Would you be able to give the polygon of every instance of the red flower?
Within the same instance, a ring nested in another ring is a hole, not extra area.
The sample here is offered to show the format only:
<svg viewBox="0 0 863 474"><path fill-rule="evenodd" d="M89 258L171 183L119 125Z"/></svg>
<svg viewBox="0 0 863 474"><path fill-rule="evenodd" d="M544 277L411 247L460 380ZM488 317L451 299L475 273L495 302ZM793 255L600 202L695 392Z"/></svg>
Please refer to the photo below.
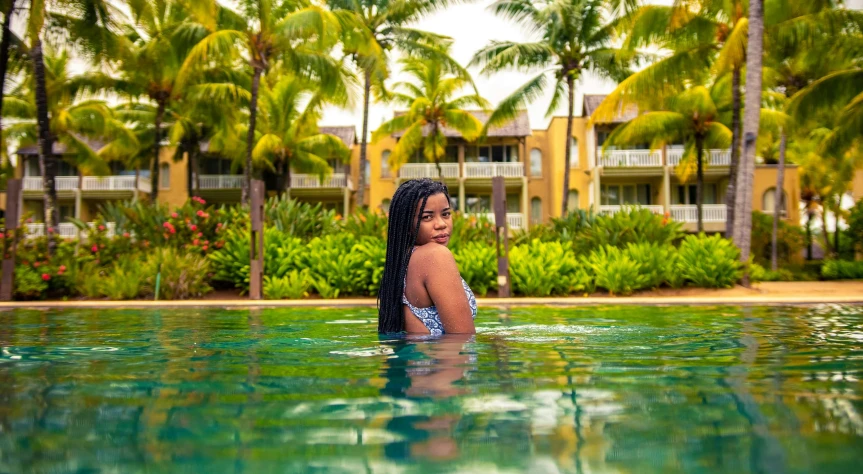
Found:
<svg viewBox="0 0 863 474"><path fill-rule="evenodd" d="M192 243L195 246L197 246L199 242L199 240L198 239L194 239Z"/></svg>
<svg viewBox="0 0 863 474"><path fill-rule="evenodd" d="M198 232L197 237L199 237L199 238L203 236L203 233L202 232Z"/></svg>
<svg viewBox="0 0 863 474"><path fill-rule="evenodd" d="M177 218L178 216L179 215L175 212L174 211L171 215L172 218Z"/></svg>
<svg viewBox="0 0 863 474"><path fill-rule="evenodd" d="M93 245L91 248L92 252L96 253L97 251L98 253L98 247L97 245Z"/></svg>
<svg viewBox="0 0 863 474"><path fill-rule="evenodd" d="M203 217L204 213L202 210L198 210L196 214L199 216L197 217Z"/></svg>
<svg viewBox="0 0 863 474"><path fill-rule="evenodd" d="M0 239L1 239L5 238L5 234L4 233L0 233Z"/></svg>
<svg viewBox="0 0 863 474"><path fill-rule="evenodd" d="M99 231L103 231L105 230L105 226L103 225L99 225L98 227Z"/></svg>
<svg viewBox="0 0 863 474"><path fill-rule="evenodd" d="M208 246L206 245L205 244L202 248L203 251L207 251L208 250Z"/></svg>
<svg viewBox="0 0 863 474"><path fill-rule="evenodd" d="M190 230L194 232L195 231L197 230L197 226L193 224L190 226Z"/></svg>
<svg viewBox="0 0 863 474"><path fill-rule="evenodd" d="M176 232L175 228L171 227L173 228L170 228L169 232L171 233L169 234L175 234Z"/></svg>
<svg viewBox="0 0 863 474"><path fill-rule="evenodd" d="M39 262L34 262L33 265L34 268L38 268L40 264Z"/></svg>
<svg viewBox="0 0 863 474"><path fill-rule="evenodd" d="M126 231L123 235L123 237L128 238L130 237L130 234L127 232Z"/></svg>
<svg viewBox="0 0 863 474"><path fill-rule="evenodd" d="M48 227L47 230L48 233L52 233L54 232L54 228L52 227Z"/></svg>
<svg viewBox="0 0 863 474"><path fill-rule="evenodd" d="M61 272L67 271L66 270L67 267L64 265L60 265L59 270Z"/></svg>
<svg viewBox="0 0 863 474"><path fill-rule="evenodd" d="M49 281L51 277L49 274L45 273L42 274L42 279L45 281Z"/></svg>

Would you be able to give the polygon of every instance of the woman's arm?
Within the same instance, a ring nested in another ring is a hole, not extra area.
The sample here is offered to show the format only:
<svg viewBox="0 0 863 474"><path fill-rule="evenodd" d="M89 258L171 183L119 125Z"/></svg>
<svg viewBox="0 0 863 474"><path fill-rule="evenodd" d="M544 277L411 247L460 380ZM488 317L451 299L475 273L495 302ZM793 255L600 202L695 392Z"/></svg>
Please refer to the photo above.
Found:
<svg viewBox="0 0 863 474"><path fill-rule="evenodd" d="M472 312L462 282L455 259L449 249L443 246L435 244L424 253L423 263L426 271L422 272L425 276L424 285L434 305L438 309L445 333L452 334L474 334L475 330Z"/></svg>

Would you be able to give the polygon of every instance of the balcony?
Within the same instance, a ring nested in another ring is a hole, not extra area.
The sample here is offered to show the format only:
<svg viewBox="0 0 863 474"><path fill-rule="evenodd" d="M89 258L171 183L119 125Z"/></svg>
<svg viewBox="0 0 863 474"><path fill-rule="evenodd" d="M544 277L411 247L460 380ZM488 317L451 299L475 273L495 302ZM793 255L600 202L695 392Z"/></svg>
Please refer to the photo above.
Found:
<svg viewBox="0 0 863 474"><path fill-rule="evenodd" d="M506 163L465 163L465 177L469 179L474 178L483 178L490 179L494 177L515 178L520 178L524 176L524 163L520 162L508 162Z"/></svg>
<svg viewBox="0 0 863 474"><path fill-rule="evenodd" d="M725 223L727 219L727 206L724 204L706 204L702 206L702 222L718 222ZM672 218L677 221L691 223L697 222L697 218L698 214L696 205L672 205L670 208Z"/></svg>
<svg viewBox="0 0 863 474"><path fill-rule="evenodd" d="M707 150L708 154L706 162L708 166L730 166L731 162L731 151L729 150L715 149ZM681 149L670 149L667 153L667 163L671 166L677 166L680 162L685 151Z"/></svg>
<svg viewBox="0 0 863 474"><path fill-rule="evenodd" d="M150 192L150 178L139 178L137 184L135 176L123 176L86 176L82 178L77 176L56 176L55 181L55 187L58 193L69 193L77 191L80 187L83 192L89 194L116 194L133 193L137 191ZM43 178L38 176L23 177L23 190L30 193L43 191Z"/></svg>
<svg viewBox="0 0 863 474"><path fill-rule="evenodd" d="M622 211L626 211L634 209L646 209L655 214L665 214L664 206L660 205L602 205L600 208L600 213L613 216L615 214Z"/></svg>
<svg viewBox="0 0 863 474"><path fill-rule="evenodd" d="M662 167L662 154L660 151L640 150L609 150L602 154L601 149L598 152L600 165L607 168L631 168L658 167Z"/></svg>
<svg viewBox="0 0 863 474"><path fill-rule="evenodd" d="M420 179L425 178L436 179L440 179L437 166L432 163L409 163L401 166L398 172L399 179ZM444 179L457 179L459 176L459 163L440 163L440 174L442 174Z"/></svg>
<svg viewBox="0 0 863 474"><path fill-rule="evenodd" d="M78 229L73 223L60 223L57 229L57 233L60 238L69 239L78 238ZM26 224L27 232L25 236L27 238L34 238L43 237L46 235L44 223L29 223L31 224ZM105 224L106 227L107 237L112 238L115 234L116 224L111 222ZM95 227L95 223L92 222L87 224L92 228ZM83 232L81 237L86 237L87 232Z"/></svg>
<svg viewBox="0 0 863 474"><path fill-rule="evenodd" d="M241 189L243 185L244 175L199 175L199 189L204 190L234 190Z"/></svg>
<svg viewBox="0 0 863 474"><path fill-rule="evenodd" d="M524 228L525 224L525 219L523 213L507 213L506 216L508 229L513 230L520 229ZM478 217L482 216L488 219L491 223L495 223L495 218L494 213L474 213L470 214L467 214Z"/></svg>
<svg viewBox="0 0 863 474"><path fill-rule="evenodd" d="M290 187L293 189L308 189L331 188L341 189L346 187L351 188L351 184L344 173L333 173L328 177L321 181L318 175L306 174L292 174Z"/></svg>

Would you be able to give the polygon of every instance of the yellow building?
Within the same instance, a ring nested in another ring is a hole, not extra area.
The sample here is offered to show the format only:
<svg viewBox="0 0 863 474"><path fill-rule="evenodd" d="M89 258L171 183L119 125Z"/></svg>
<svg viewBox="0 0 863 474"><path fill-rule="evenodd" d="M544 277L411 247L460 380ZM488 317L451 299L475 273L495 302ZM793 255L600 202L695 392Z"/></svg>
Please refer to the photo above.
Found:
<svg viewBox="0 0 863 474"><path fill-rule="evenodd" d="M449 143L439 168L417 155L395 171L389 168L389 157L399 138L398 134L368 145L366 169L360 170L356 130L353 126L321 127L321 131L340 137L352 149L351 164L331 163L335 172L322 182L317 176L290 173L290 196L305 202L319 202L341 213L350 213L361 170L366 175L365 205L386 210L397 185L406 179L423 178L441 179L448 185L455 209L472 214L490 214L491 207L492 177L504 176L507 190L507 222L513 230L561 216L563 198L567 198L569 209L591 209L598 213L611 214L634 204L684 223L686 231L696 230L695 177L684 183L674 171L682 156L682 147L671 145L658 150L637 147L602 151L602 144L612 129L633 116L624 112L611 123L591 125L587 119L605 96L585 95L583 107L585 117L575 117L569 145L572 149L570 163L565 163L566 117L553 117L545 130L531 130L526 111L518 115L511 123L490 130L484 143L467 143L456 131L444 129ZM186 156L174 162L175 149L165 147L161 156L158 200L176 207L195 194L214 204L239 202L243 179L242 170L209 151L206 142L200 148L197 177ZM134 173L118 168L108 177L80 177L67 165L62 166L57 181L61 219L71 215L84 220L92 219L100 203L110 199L149 198L150 184L146 177L135 182ZM708 150L706 160L703 217L706 232L724 231L726 218L725 199L730 163L730 150ZM25 208L41 217L41 186L35 148L19 149L20 163L17 174L25 180ZM753 193L753 209L771 212L775 201L776 166L757 165ZM798 203L800 185L796 166L787 166L784 184L787 203ZM285 188L284 178L270 174L264 174L271 196ZM799 222L799 206L791 204L783 215L791 222ZM563 173L570 166L570 187L564 194ZM487 117L484 112L473 112L483 122Z"/></svg>

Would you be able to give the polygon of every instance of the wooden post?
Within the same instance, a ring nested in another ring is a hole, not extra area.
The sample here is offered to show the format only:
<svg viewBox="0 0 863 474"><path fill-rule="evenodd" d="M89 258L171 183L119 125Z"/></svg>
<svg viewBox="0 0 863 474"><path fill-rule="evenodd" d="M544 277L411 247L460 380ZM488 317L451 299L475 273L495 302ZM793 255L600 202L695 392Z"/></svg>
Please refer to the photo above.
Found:
<svg viewBox="0 0 863 474"><path fill-rule="evenodd" d="M493 189L492 198L492 205L495 217L496 240L496 244L498 259L498 297L510 297L510 287L508 275L508 230L506 214L506 194L504 177L498 176L492 178L492 185Z"/></svg>
<svg viewBox="0 0 863 474"><path fill-rule="evenodd" d="M250 288L249 295L251 300L258 300L262 299L262 284L264 269L264 260L263 256L264 246L264 234L263 230L264 214L264 181L255 179L251 183L250 203L251 223L250 256Z"/></svg>
<svg viewBox="0 0 863 474"><path fill-rule="evenodd" d="M16 243L19 238L19 223L21 215L22 201L22 183L21 179L7 179L7 207L5 217L5 236L2 248L2 273L0 273L0 301L12 301L14 285L14 273L16 253ZM10 248L5 248L5 242L10 232L12 236Z"/></svg>

